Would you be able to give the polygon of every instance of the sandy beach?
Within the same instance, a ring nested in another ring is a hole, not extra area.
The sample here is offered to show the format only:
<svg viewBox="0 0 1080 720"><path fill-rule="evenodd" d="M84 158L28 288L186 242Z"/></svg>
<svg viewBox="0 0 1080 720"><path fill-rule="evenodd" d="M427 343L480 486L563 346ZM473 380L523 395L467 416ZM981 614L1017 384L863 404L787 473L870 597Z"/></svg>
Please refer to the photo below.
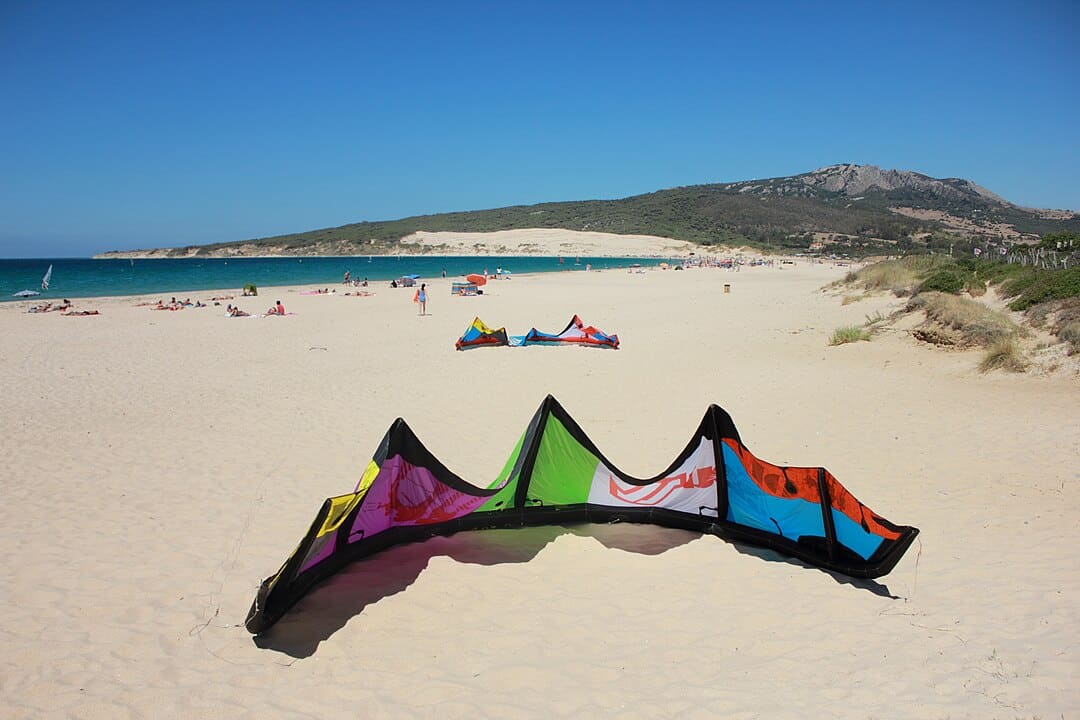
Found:
<svg viewBox="0 0 1080 720"><path fill-rule="evenodd" d="M710 269L551 273L490 282L483 297L450 297L451 278L430 280L429 316L418 316L412 290L376 284L370 297L300 294L304 288L273 289L230 301L258 314L280 298L292 316L226 319L223 305L168 313L135 306L156 297L78 300L100 316L28 315L22 302L0 305L0 437L0 540L8 555L0 584L0 717L147 718L363 717L368 718L808 718L1072 718L1080 709L1080 563L1076 560L1080 437L1080 384L1075 377L977 373L979 353L942 352L894 329L863 343L828 347L832 331L903 302L887 295L846 305L821 288L848 271L829 265L797 264L732 272ZM326 497L351 491L386 430L399 415L448 468L482 486L496 476L531 416L548 392L558 398L610 460L639 477L660 472L684 446L710 402L729 411L749 449L771 463L825 466L866 505L894 522L920 527L919 539L891 574L875 582L852 581L764 550L683 531L624 525L472 532L393 549L348 569L304 598L266 637L254 639L242 625L259 582L286 560ZM453 349L474 316L514 333L561 330L573 313L622 340L619 351L548 347ZM175 292L205 301L217 292Z"/></svg>

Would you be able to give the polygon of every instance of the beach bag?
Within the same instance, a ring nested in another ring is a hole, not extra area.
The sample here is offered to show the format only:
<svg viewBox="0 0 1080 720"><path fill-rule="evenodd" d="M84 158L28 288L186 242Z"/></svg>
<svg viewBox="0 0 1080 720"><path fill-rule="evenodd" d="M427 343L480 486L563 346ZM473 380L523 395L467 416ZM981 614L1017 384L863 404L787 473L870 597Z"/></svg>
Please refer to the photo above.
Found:
<svg viewBox="0 0 1080 720"><path fill-rule="evenodd" d="M413 300L414 304L419 302L419 290L417 290L414 295Z"/></svg>

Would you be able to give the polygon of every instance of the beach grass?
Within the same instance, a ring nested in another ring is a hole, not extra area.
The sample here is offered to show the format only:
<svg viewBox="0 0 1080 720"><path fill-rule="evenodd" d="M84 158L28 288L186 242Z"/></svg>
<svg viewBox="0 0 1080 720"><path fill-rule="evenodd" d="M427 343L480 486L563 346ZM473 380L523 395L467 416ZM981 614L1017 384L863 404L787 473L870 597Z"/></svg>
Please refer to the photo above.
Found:
<svg viewBox="0 0 1080 720"><path fill-rule="evenodd" d="M845 278L846 283L855 285L867 291L890 291L898 295L910 295L923 279L935 270L949 265L949 259L941 256L907 256L899 259L882 261L848 274Z"/></svg>
<svg viewBox="0 0 1080 720"><path fill-rule="evenodd" d="M1016 339L1011 337L1003 337L995 341L990 345L980 363L979 368L982 373L997 369L1002 369L1012 372L1023 372L1028 368L1028 363Z"/></svg>
<svg viewBox="0 0 1080 720"><path fill-rule="evenodd" d="M834 346L849 343L863 341L869 341L871 338L871 334L866 328L859 326L847 326L845 327L837 328L833 333L830 339L829 345Z"/></svg>
<svg viewBox="0 0 1080 720"><path fill-rule="evenodd" d="M874 312L876 313L866 315L864 325L867 328L872 329L886 322L889 319L880 312Z"/></svg>
<svg viewBox="0 0 1080 720"><path fill-rule="evenodd" d="M970 299L941 292L928 292L917 295L909 304L909 309L920 309L926 314L927 320L960 333L960 345L989 347L1002 340L1015 339L1026 335L1027 331L1012 321L1005 313L998 312Z"/></svg>

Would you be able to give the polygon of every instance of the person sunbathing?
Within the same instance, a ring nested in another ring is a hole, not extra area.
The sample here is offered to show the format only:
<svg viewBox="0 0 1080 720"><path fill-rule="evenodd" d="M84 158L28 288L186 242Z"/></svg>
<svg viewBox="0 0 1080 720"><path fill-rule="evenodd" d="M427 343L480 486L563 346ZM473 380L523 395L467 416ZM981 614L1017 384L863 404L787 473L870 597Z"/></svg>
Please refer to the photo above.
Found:
<svg viewBox="0 0 1080 720"><path fill-rule="evenodd" d="M99 315L100 311L96 310L78 310L80 311L73 310L63 313L66 316L80 316Z"/></svg>

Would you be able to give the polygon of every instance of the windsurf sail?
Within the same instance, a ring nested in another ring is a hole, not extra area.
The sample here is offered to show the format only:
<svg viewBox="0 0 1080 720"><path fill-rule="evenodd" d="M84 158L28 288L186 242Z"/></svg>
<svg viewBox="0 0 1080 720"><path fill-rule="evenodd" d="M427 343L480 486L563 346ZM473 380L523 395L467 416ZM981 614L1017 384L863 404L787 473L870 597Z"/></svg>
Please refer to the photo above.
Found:
<svg viewBox="0 0 1080 720"><path fill-rule="evenodd" d="M42 279L41 284L41 290L49 290L49 283L51 279L53 269L53 265L51 263Z"/></svg>
<svg viewBox="0 0 1080 720"><path fill-rule="evenodd" d="M864 506L823 467L784 467L759 460L744 446L729 414L712 404L685 448L665 470L649 479L638 479L616 468L555 399L549 395L534 415L496 479L484 487L464 481L433 456L400 417L390 426L352 492L325 500L301 542L276 573L262 582L245 622L248 631L258 634L270 628L309 590L350 563L396 545L467 530L588 522L638 522L701 532L770 548L822 568L858 578L875 578L890 572L917 536L918 528L894 524Z"/></svg>

